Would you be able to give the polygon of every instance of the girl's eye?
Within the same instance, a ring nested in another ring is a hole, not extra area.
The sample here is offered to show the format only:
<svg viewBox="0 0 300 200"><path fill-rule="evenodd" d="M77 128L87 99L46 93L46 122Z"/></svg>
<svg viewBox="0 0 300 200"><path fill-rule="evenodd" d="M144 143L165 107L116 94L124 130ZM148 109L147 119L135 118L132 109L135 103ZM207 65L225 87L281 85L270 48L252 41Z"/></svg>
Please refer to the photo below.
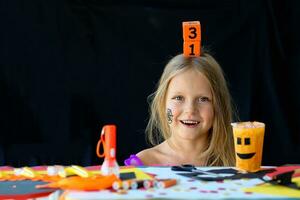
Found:
<svg viewBox="0 0 300 200"><path fill-rule="evenodd" d="M171 98L178 101L182 101L183 99L183 97L181 96L177 96L173 98Z"/></svg>
<svg viewBox="0 0 300 200"><path fill-rule="evenodd" d="M207 97L200 97L199 100L200 103L206 102L210 102L210 99Z"/></svg>

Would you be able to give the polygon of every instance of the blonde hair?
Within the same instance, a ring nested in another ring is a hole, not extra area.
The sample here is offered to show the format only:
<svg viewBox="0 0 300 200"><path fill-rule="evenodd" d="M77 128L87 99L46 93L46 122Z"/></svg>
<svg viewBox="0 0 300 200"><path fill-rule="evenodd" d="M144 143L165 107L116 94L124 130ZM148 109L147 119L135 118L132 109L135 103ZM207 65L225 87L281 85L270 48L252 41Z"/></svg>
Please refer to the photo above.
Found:
<svg viewBox="0 0 300 200"><path fill-rule="evenodd" d="M172 78L178 74L189 69L194 69L202 73L209 80L213 97L212 99L214 111L214 118L212 127L209 136L209 143L205 151L201 153L201 158L204 158L206 166L233 166L235 163L234 147L232 129L230 124L232 120L232 110L231 99L223 73L222 69L214 58L204 51L200 57L185 57L181 54L178 55L171 59L166 66L162 75L159 81L157 90L147 98L150 100L150 118L146 130L146 135L149 141L152 145L156 145L169 138L171 134L166 115L166 105L165 105L168 86Z"/></svg>

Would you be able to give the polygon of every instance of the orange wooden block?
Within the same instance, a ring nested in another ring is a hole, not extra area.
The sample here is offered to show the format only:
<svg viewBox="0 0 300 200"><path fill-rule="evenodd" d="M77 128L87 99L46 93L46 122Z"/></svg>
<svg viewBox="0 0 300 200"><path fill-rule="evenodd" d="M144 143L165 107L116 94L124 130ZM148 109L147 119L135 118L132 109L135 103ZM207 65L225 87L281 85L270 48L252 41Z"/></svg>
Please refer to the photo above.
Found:
<svg viewBox="0 0 300 200"><path fill-rule="evenodd" d="M182 23L183 31L183 39L185 42L194 41L196 40L199 41L201 40L201 29L200 22L198 21L187 21L189 22L184 22Z"/></svg>
<svg viewBox="0 0 300 200"><path fill-rule="evenodd" d="M200 45L201 47L200 42L202 41L192 41L190 42L184 42L183 47L183 53L185 57L196 57L200 56Z"/></svg>

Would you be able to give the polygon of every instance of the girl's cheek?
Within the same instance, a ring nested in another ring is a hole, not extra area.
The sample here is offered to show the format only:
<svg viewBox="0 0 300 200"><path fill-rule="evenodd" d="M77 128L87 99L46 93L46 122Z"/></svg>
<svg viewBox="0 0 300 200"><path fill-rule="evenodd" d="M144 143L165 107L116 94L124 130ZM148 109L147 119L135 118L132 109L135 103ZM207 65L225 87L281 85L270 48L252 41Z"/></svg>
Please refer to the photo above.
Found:
<svg viewBox="0 0 300 200"><path fill-rule="evenodd" d="M202 113L206 113L205 114L208 118L213 119L214 117L214 111L212 107L207 107L203 109L202 112Z"/></svg>
<svg viewBox="0 0 300 200"><path fill-rule="evenodd" d="M178 105L174 104L169 103L171 104L167 105L167 109L170 109L172 113L174 119L175 118L176 119L180 112L180 107Z"/></svg>

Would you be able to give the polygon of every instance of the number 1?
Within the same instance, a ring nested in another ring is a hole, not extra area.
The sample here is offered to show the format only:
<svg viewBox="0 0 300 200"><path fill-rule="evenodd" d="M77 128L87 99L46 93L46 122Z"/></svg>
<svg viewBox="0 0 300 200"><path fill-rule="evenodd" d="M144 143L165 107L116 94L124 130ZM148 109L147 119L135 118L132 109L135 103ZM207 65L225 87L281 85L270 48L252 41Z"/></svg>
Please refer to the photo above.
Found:
<svg viewBox="0 0 300 200"><path fill-rule="evenodd" d="M195 55L194 52L194 44L192 44L188 46L191 48L191 51L190 55Z"/></svg>

